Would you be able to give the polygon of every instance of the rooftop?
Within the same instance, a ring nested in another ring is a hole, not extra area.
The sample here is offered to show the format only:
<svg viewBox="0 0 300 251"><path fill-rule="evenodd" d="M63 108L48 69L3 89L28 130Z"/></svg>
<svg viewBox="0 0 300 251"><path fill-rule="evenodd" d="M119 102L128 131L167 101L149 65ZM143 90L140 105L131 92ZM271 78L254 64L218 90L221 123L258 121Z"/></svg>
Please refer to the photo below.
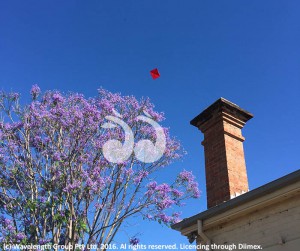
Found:
<svg viewBox="0 0 300 251"><path fill-rule="evenodd" d="M296 182L300 181L300 170L291 173L287 175L266 184L250 191L228 201L218 205L209 209L184 220L171 226L174 229L180 231L185 228L189 227L197 223L197 220L203 220L219 214L253 200L255 199L271 193L279 189L292 184Z"/></svg>

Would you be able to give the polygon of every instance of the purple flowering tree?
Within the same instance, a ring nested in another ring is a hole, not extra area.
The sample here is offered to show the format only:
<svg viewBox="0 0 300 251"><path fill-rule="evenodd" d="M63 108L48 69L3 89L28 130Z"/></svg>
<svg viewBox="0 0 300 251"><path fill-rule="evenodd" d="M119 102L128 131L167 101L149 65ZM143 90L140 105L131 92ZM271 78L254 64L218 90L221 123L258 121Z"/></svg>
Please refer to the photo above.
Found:
<svg viewBox="0 0 300 251"><path fill-rule="evenodd" d="M155 112L153 104L147 99L138 100L132 96L123 96L100 89L97 97L86 99L82 94L72 94L64 95L57 91L49 91L41 95L39 86L35 85L31 90L32 101L27 106L20 106L18 93L0 93L0 109L1 113L0 130L0 245L17 243L26 244L61 244L65 245L78 243L83 244L110 244L122 225L129 217L139 214L142 218L166 224L171 224L179 221L179 214L176 210L186 198L199 197L198 186L191 172L183 171L172 184L158 184L154 178L155 173L180 157L182 152L179 142L171 137L167 128L163 128L166 147L161 158L152 163L146 163L137 159L133 152L126 160L116 163L108 162L103 153L103 145L112 139L124 142L125 134L121 127L104 128L100 126L108 122L106 117L117 111L133 133L135 143L144 139L150 139L153 143L158 139L152 126L136 118L146 112L156 123L161 122L164 118L162 113Z"/></svg>

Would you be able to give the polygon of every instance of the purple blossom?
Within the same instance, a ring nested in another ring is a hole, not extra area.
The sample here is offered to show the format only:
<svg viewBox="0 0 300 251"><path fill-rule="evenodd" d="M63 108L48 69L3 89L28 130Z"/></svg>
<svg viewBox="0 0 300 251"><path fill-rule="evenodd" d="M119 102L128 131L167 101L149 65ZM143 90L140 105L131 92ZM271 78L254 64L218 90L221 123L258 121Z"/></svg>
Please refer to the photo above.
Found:
<svg viewBox="0 0 300 251"><path fill-rule="evenodd" d="M9 231L14 231L15 229L16 228L12 225L9 225L5 228Z"/></svg>
<svg viewBox="0 0 300 251"><path fill-rule="evenodd" d="M17 233L16 235L16 239L20 241L26 238L26 235L25 234L21 232L22 233Z"/></svg>
<svg viewBox="0 0 300 251"><path fill-rule="evenodd" d="M102 209L103 207L103 205L99 203L97 203L96 202L95 207L97 210L99 209Z"/></svg>
<svg viewBox="0 0 300 251"><path fill-rule="evenodd" d="M78 189L80 187L81 183L79 180L77 180L72 183L67 185L63 190L65 192L74 192L74 190Z"/></svg>
<svg viewBox="0 0 300 251"><path fill-rule="evenodd" d="M195 198L199 198L200 196L200 191L198 187L198 183L196 182L191 182L188 187L187 189L191 191L192 193L192 197Z"/></svg>
<svg viewBox="0 0 300 251"><path fill-rule="evenodd" d="M9 93L9 98L13 100L13 101L17 100L20 96L20 94L19 93L11 92L13 93Z"/></svg>
<svg viewBox="0 0 300 251"><path fill-rule="evenodd" d="M57 103L63 102L64 100L63 96L58 92L57 92L53 94L52 97L54 102Z"/></svg>
<svg viewBox="0 0 300 251"><path fill-rule="evenodd" d="M135 184L139 184L142 180L143 178L147 177L149 173L147 171L143 170L138 173L138 174L133 180Z"/></svg>
<svg viewBox="0 0 300 251"><path fill-rule="evenodd" d="M175 201L170 199L171 198L166 197L168 198L165 198L159 202L157 204L157 208L158 206L159 210L163 210L168 208L172 205L175 204Z"/></svg>
<svg viewBox="0 0 300 251"><path fill-rule="evenodd" d="M157 186L157 182L155 181L148 183L147 188L151 190L154 190Z"/></svg>
<svg viewBox="0 0 300 251"><path fill-rule="evenodd" d="M53 155L53 160L56 161L60 161L61 160L61 156L59 152L55 152Z"/></svg>
<svg viewBox="0 0 300 251"><path fill-rule="evenodd" d="M173 188L172 193L174 196L174 197L179 198L184 195L184 192L182 192L176 189L174 189Z"/></svg>
<svg viewBox="0 0 300 251"><path fill-rule="evenodd" d="M33 85L30 91L30 93L33 99L36 99L40 93L40 91L41 91L39 86L35 84L36 85Z"/></svg>
<svg viewBox="0 0 300 251"><path fill-rule="evenodd" d="M163 195L164 195L170 192L171 190L170 186L168 184L164 183L163 184L156 186L155 190L159 193Z"/></svg>
<svg viewBox="0 0 300 251"><path fill-rule="evenodd" d="M189 183L189 182L194 181L194 177L192 173L193 172L190 172L185 170L179 173L181 174L178 175L178 179L182 181L185 181Z"/></svg>
<svg viewBox="0 0 300 251"><path fill-rule="evenodd" d="M126 169L125 172L126 176L130 176L135 172L130 168L128 169Z"/></svg>
<svg viewBox="0 0 300 251"><path fill-rule="evenodd" d="M135 246L139 244L140 240L138 238L134 237L135 238L130 238L129 243L133 246Z"/></svg>
<svg viewBox="0 0 300 251"><path fill-rule="evenodd" d="M195 180L195 178L191 172L185 170L179 174L177 180L177 182L181 184L185 184L187 189L187 192L190 192L193 198L199 198L200 196L200 192L198 188L198 184Z"/></svg>
<svg viewBox="0 0 300 251"><path fill-rule="evenodd" d="M117 127L108 130L100 126L107 121L106 116L114 116L113 110L118 111L123 120L134 132L135 142L145 139L156 140L155 130L150 126L136 119L145 111L157 122L164 120L163 113L154 110L154 105L147 98L139 100L132 96L124 96L101 89L97 97L87 99L81 94L72 93L67 95L52 90L41 95L39 86L35 85L31 88L32 101L17 113L12 110L14 121L10 121L9 117L4 118L5 123L0 121L0 136L1 140L0 161L6 165L0 165L1 187L6 190L11 202L16 201L26 210L21 210L17 203L3 203L2 210L3 215L10 215L12 208L16 214L16 229L13 221L5 216L0 218L1 237L12 242L19 242L26 238L30 243L30 231L38 227L37 236L41 243L46 243L53 238L51 226L60 225L62 220L67 222L71 220L79 224L94 219L95 214L100 213L99 220L105 221L106 214L111 216L108 225L112 223L119 211L123 214L130 209L133 213L137 208L144 208L140 212L144 217L152 221L159 221L167 225L179 221L179 215L172 212L177 206L182 204L182 200L193 197L198 197L199 191L194 176L185 170L171 186L166 183L158 184L153 178L152 173L157 172L163 167L168 165L182 155L180 143L170 136L170 131L164 127L166 139L166 149L163 157L153 165L138 162L133 153L126 161L118 164L111 163L103 157L103 145L110 139L118 140L123 144L125 140L123 128ZM18 95L8 95L0 94L0 104L16 101L12 107L16 106ZM64 222L61 226L59 241L66 241L68 237L64 236L68 224ZM70 215L70 201L71 197L74 204L74 213ZM78 234L79 238L86 241L87 233ZM37 184L37 190L33 195L31 184ZM132 238L132 245L139 243L138 238ZM101 231L100 224L96 224L97 231ZM34 198L30 203L24 198ZM5 113L4 109L0 107L0 112Z"/></svg>
<svg viewBox="0 0 300 251"><path fill-rule="evenodd" d="M11 224L12 224L12 220L5 218L4 220L4 224L7 226Z"/></svg>
<svg viewBox="0 0 300 251"><path fill-rule="evenodd" d="M172 217L165 214L165 213L161 213L158 215L158 219L165 223L170 223L172 221Z"/></svg>
<svg viewBox="0 0 300 251"><path fill-rule="evenodd" d="M47 198L42 196L41 198L40 196L40 200L43 204L44 203L47 201Z"/></svg>

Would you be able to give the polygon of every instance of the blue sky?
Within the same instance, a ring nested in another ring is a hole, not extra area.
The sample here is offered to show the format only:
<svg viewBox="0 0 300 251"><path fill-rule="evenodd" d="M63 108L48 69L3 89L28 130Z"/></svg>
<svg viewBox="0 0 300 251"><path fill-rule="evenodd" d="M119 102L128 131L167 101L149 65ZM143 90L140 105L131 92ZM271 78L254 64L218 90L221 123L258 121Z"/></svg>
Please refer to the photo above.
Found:
<svg viewBox="0 0 300 251"><path fill-rule="evenodd" d="M184 219L206 209L204 159L203 149L200 143L203 137L199 130L189 125L189 121L206 107L220 97L228 99L253 113L255 117L244 127L246 158L250 188L252 189L298 169L300 161L299 147L300 133L299 127L300 119L300 30L299 1L259 0L206 1L192 0L187 1L171 0L135 1L131 0L105 1L96 0L84 1L29 1L0 1L0 89L17 91L22 93L25 100L29 97L28 93L32 84L37 83L43 90L56 89L67 91L81 92L88 96L96 96L96 90L101 86L111 91L138 96L149 96L158 110L164 111L167 119L164 123L182 143L188 154L183 160L165 169L160 176L168 182L170 172L175 173L184 168L191 170L197 176L203 196L198 200L187 202L187 206L182 210ZM143 243L187 243L186 239L177 232L157 224L141 223L137 220L118 237L120 242L127 240L132 234L138 233ZM156 80L152 80L149 71L157 66L162 76Z"/></svg>

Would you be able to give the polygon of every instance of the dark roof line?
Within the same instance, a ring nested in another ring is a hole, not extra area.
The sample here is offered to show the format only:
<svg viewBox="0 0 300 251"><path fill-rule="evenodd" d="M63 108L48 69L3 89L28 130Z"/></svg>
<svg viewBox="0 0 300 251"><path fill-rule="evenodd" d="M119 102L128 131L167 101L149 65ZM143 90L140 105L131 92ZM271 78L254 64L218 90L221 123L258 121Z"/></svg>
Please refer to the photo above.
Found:
<svg viewBox="0 0 300 251"><path fill-rule="evenodd" d="M173 230L174 229L179 231L182 229L190 226L196 224L197 220L202 219L206 219L219 214L233 208L250 201L260 197L264 195L269 194L276 190L280 187L281 188L296 182L300 180L300 169L280 178L266 184L250 191L228 201L195 215L171 226Z"/></svg>

